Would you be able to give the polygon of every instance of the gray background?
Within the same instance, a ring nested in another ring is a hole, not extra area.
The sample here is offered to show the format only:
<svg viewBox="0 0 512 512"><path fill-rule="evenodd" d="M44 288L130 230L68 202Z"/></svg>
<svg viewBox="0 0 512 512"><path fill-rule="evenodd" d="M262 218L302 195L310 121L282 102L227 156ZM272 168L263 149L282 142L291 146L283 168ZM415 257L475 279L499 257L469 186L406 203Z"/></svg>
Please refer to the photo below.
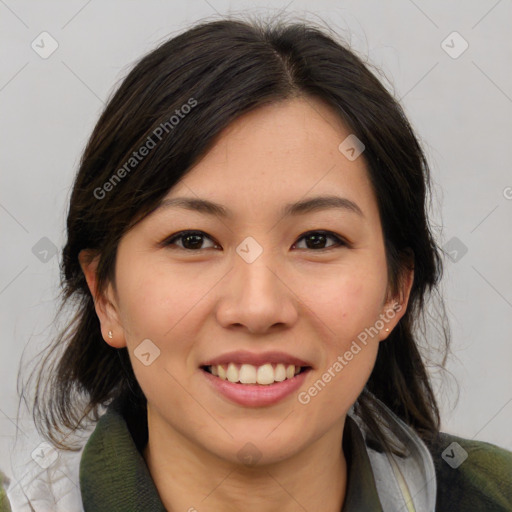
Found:
<svg viewBox="0 0 512 512"><path fill-rule="evenodd" d="M382 81L401 101L427 153L434 179L433 221L441 245L459 253L447 259L443 287L453 336L452 355L446 366L455 378L432 372L442 408L443 430L465 437L492 442L512 450L512 257L512 195L511 150L512 81L511 0L461 1L309 1L265 2L205 0L182 2L143 1L0 1L1 72L0 87L2 147L0 197L1 246L0 300L2 329L0 367L2 398L0 405L0 466L8 475L15 434L30 440L29 447L36 447L39 438L23 418L16 419L17 408L16 379L22 352L26 361L46 344L56 329L53 323L59 284L59 254L53 255L52 248L60 251L64 242L65 217L71 184L82 150L107 97L136 60L166 37L174 35L200 19L247 12L266 14L284 9L289 16L300 15L318 22L314 12L324 19L364 57L383 70ZM45 30L59 43L56 51L44 60L31 46L33 40L41 52L51 49L49 36L39 36ZM465 40L469 46L460 56ZM449 35L456 30L462 38Z"/></svg>

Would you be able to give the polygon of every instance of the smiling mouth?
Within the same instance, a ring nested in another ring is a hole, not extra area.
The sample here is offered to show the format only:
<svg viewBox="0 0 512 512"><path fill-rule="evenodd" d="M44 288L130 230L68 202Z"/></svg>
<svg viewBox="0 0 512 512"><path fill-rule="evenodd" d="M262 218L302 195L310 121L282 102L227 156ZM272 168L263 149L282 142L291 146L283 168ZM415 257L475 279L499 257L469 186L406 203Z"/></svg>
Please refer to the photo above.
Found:
<svg viewBox="0 0 512 512"><path fill-rule="evenodd" d="M214 376L232 383L249 384L270 385L292 379L296 376L310 370L311 366L297 366L292 364L272 363L268 363L258 366L247 364L242 364L228 363L230 364L201 366L201 369Z"/></svg>

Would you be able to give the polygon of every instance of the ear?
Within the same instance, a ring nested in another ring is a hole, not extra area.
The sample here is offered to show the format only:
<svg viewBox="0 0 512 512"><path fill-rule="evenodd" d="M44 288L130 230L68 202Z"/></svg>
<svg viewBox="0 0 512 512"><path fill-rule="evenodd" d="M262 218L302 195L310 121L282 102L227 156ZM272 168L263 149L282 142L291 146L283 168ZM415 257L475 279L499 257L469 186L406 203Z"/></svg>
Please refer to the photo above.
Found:
<svg viewBox="0 0 512 512"><path fill-rule="evenodd" d="M90 291L94 301L95 310L100 322L101 326L102 335L105 341L114 348L121 348L126 346L126 342L118 311L117 301L115 295L112 285L109 283L106 290L100 294L98 289L97 276L97 268L100 256L89 249L85 249L80 252L78 257L80 265L85 276ZM112 339L108 335L110 330L112 333Z"/></svg>
<svg viewBox="0 0 512 512"><path fill-rule="evenodd" d="M412 286L414 279L414 268L412 264L409 268L404 269L400 280L398 296L395 296L385 301L380 317L384 325L379 334L379 341L385 340L406 312ZM390 329L387 333L386 329Z"/></svg>

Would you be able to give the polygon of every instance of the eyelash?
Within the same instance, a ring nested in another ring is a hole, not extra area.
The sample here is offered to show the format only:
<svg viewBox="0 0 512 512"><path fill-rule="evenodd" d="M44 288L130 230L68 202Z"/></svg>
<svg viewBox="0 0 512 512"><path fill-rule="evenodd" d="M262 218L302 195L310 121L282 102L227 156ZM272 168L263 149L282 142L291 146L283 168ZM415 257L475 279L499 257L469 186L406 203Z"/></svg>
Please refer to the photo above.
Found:
<svg viewBox="0 0 512 512"><path fill-rule="evenodd" d="M321 230L315 230L304 233L296 243L306 237L315 234L325 235L328 238L336 239L336 245L325 248L317 249L305 249L315 252L323 252L342 247L349 247L349 244L339 236L329 231ZM209 239L215 243L213 239L204 232L195 230L186 230L175 234L163 241L162 245L166 247L173 245L175 241L183 238L187 235L198 235ZM190 252L199 252L207 249L199 249L195 250L177 246L180 249Z"/></svg>

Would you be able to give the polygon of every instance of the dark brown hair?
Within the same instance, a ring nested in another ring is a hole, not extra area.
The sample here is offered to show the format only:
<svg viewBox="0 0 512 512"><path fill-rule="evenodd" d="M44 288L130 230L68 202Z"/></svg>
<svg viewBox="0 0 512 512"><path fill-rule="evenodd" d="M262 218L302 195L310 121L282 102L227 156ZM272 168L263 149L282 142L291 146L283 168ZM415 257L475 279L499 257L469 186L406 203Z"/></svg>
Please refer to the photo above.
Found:
<svg viewBox="0 0 512 512"><path fill-rule="evenodd" d="M368 424L380 429L372 404L374 395L425 438L439 430L439 412L424 361L420 354L415 331L424 312L426 300L438 286L442 272L440 250L433 238L427 215L427 199L430 188L430 173L425 155L399 103L394 99L359 56L327 31L305 22L285 23L224 19L201 23L160 45L137 63L108 102L86 146L72 190L67 221L67 241L62 254L62 307L72 305L75 312L72 322L54 340L41 365L36 381L33 412L39 431L57 446L68 449L62 437L63 428L73 430L86 418L98 419L99 411L117 397L127 397L144 410L146 401L132 370L126 348L114 349L103 340L91 293L79 265L78 254L83 249L92 249L100 256L97 274L100 291L113 280L118 242L131 227L154 210L165 195L212 146L220 132L242 114L261 106L299 96L322 99L365 145L364 158L378 203L385 244L389 278L389 294L397 295L406 269L414 265L414 278L408 308L387 341L380 343L376 365L365 389L357 401L357 410ZM156 144L143 159L127 167L133 152L152 139ZM444 343L447 350L450 337L444 325ZM160 139L154 134L158 127L167 131ZM112 176L123 167L122 180Z"/></svg>

